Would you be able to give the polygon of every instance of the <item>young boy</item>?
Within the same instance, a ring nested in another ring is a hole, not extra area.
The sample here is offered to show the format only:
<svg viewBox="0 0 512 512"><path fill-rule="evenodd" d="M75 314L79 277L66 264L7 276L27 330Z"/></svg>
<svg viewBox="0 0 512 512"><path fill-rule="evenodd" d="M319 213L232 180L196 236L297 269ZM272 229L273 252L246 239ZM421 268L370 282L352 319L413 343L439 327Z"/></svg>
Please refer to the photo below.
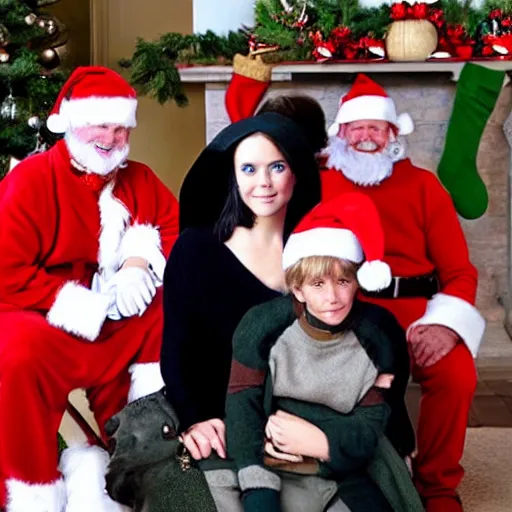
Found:
<svg viewBox="0 0 512 512"><path fill-rule="evenodd" d="M234 356L227 404L226 421L228 454L235 462L245 511L315 512L417 510L421 508L404 464L395 468L402 486L391 490L379 481L379 474L368 477L367 470L386 431L402 457L414 449L414 437L403 399L409 373L409 364L404 333L393 316L382 308L356 300L359 284L370 292L389 286L391 275L389 267L381 261L384 250L383 234L376 208L367 196L354 192L315 207L301 222L287 241L283 254L286 284L292 294L255 307L246 314L234 335ZM393 496L404 492L411 495L410 502L398 505Z"/></svg>

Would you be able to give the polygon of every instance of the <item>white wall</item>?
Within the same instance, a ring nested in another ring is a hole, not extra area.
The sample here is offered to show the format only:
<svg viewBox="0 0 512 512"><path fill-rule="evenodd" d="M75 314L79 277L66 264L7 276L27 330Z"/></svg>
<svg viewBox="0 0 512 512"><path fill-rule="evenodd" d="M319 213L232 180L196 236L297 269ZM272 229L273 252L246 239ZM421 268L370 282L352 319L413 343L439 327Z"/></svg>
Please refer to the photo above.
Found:
<svg viewBox="0 0 512 512"><path fill-rule="evenodd" d="M219 34L224 34L231 30L238 30L242 24L251 26L254 22L253 14L254 6L254 0L193 0L193 27L194 33L203 33L208 30L212 30Z"/></svg>

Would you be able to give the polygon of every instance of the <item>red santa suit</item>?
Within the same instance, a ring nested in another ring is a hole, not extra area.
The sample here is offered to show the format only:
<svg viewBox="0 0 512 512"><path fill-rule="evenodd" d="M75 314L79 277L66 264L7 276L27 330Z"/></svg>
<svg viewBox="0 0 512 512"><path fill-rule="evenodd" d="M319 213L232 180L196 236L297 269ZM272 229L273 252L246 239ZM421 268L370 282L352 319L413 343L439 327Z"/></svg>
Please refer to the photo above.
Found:
<svg viewBox="0 0 512 512"><path fill-rule="evenodd" d="M85 480L91 472L103 470L107 460L106 453L96 453L88 466L74 467L81 449L64 452L61 468L67 480L63 480L58 468L57 432L66 407L69 392L77 388L86 389L91 408L100 427L126 404L129 393L132 400L163 387L159 369L162 328L161 295L159 290L144 314L114 321L106 318L111 302L106 295L90 290L95 273L108 281L129 257L140 257L147 260L156 286L161 282L166 259L178 234L178 205L176 199L147 166L131 161L105 178L77 170L64 141L60 141L50 150L22 161L0 184L0 345L0 504L9 512L58 512L78 510L114 510L108 498ZM134 126L136 104L134 91L120 76L104 68L79 68L67 82L67 105L57 104L61 114L73 116L75 93L79 110L79 122L95 124L110 122L127 126ZM67 473L74 469L81 471L79 477ZM110 110L112 99L116 107Z"/></svg>
<svg viewBox="0 0 512 512"><path fill-rule="evenodd" d="M437 363L427 368L413 367L413 377L421 385L422 393L418 430L415 478L420 494L425 498L439 498L453 495L464 473L460 463L463 451L468 414L476 384L476 374L473 359L476 355L485 330L485 322L474 306L477 284L477 271L470 261L467 244L451 198L433 173L414 166L408 158L396 161L389 176L374 185L358 185L356 180L346 178L343 169L328 167L336 160L329 158L326 169L321 171L323 201L349 191L363 192L371 198L379 211L385 236L385 261L391 268L393 281L388 289L367 299L382 305L394 313L405 329L418 324L433 324L445 326L456 332L463 342ZM400 134L406 134L413 130L412 121L405 115L397 116L394 104L382 88L367 78L360 75L349 93L343 98L334 124L329 130L331 135L339 132L339 125L361 119L384 120L390 122ZM437 277L439 289L432 297L411 292L428 279Z"/></svg>

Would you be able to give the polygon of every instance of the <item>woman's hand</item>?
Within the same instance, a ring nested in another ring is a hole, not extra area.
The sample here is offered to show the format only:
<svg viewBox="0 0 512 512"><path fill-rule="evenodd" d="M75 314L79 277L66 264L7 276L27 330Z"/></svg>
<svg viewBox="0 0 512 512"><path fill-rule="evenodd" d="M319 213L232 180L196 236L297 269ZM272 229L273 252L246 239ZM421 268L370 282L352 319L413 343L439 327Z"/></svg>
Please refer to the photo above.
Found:
<svg viewBox="0 0 512 512"><path fill-rule="evenodd" d="M283 411L278 411L270 417L265 428L266 435L270 442L283 453L294 455L308 456L324 461L329 459L329 447L328 440L323 431L311 423L303 419Z"/></svg>
<svg viewBox="0 0 512 512"><path fill-rule="evenodd" d="M181 436L182 441L193 458L197 460L208 458L214 449L221 458L226 458L225 437L225 426L223 421L219 419L212 419L206 421L194 424Z"/></svg>

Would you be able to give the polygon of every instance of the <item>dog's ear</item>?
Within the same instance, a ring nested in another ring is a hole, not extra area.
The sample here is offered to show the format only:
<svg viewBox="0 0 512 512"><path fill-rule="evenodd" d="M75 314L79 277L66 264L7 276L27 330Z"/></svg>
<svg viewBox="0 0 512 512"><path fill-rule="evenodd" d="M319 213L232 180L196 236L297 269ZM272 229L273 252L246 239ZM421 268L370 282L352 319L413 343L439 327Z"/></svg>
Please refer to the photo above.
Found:
<svg viewBox="0 0 512 512"><path fill-rule="evenodd" d="M110 497L114 500L126 506L133 507L137 499L136 492L138 488L135 475L134 473L126 472L117 472L109 471L106 475L106 489Z"/></svg>
<svg viewBox="0 0 512 512"><path fill-rule="evenodd" d="M120 418L116 415L112 417L105 423L104 431L105 429L105 434L109 437L113 436L119 427L120 423Z"/></svg>

